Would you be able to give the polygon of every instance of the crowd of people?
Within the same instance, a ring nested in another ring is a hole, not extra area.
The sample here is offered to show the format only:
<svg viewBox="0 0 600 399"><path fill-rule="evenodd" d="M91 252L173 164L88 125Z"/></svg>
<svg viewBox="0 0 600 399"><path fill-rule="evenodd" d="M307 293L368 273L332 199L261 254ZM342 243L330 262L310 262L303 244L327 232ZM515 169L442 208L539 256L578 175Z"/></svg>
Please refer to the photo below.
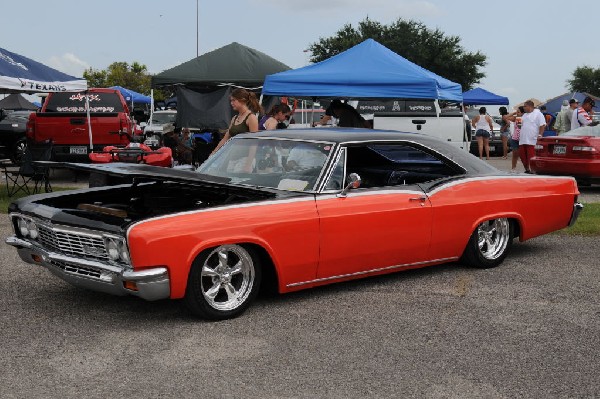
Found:
<svg viewBox="0 0 600 399"><path fill-rule="evenodd" d="M499 107L500 118L498 133L501 137L503 149L503 159L507 159L511 151L511 170L516 171L518 160L522 162L526 173L530 173L530 160L535 154L535 147L538 137L563 134L578 127L598 124L592 118L595 103L593 98L587 96L581 105L575 98L563 102L562 110L555 115L547 112L544 106L537 108L530 99L513 112L508 112L506 107ZM243 133L286 128L291 121L293 111L287 103L276 104L265 114L255 93L246 89L238 88L231 93L230 104L236 114L232 118L227 129L210 154L216 152L227 141L238 134ZM335 99L330 103L321 119L312 126L329 125L333 119L339 127L348 127L371 128L372 126L356 109L346 102ZM478 145L479 158L490 158L490 139L494 134L494 124L485 107L481 107L478 114L468 124L473 128ZM182 131L183 136L178 144L178 152L183 154L180 158L180 163L193 163L194 142L191 138L189 130L185 127Z"/></svg>
<svg viewBox="0 0 600 399"><path fill-rule="evenodd" d="M555 116L547 111L545 105L536 108L532 100L526 101L513 112L509 113L506 107L500 107L499 112L501 117L499 133L501 136L503 148L503 158L507 159L509 151L512 152L511 169L514 173L520 158L526 173L531 173L530 166L530 160L535 154L535 146L539 137L560 135L582 126L593 126L599 123L592 118L595 104L594 98L586 97L580 107L578 100L573 98L568 101L564 101L560 112ZM473 118L470 123L475 131L475 136L478 143L479 157L489 159L489 141L494 133L493 122L485 107L481 107L478 115Z"/></svg>

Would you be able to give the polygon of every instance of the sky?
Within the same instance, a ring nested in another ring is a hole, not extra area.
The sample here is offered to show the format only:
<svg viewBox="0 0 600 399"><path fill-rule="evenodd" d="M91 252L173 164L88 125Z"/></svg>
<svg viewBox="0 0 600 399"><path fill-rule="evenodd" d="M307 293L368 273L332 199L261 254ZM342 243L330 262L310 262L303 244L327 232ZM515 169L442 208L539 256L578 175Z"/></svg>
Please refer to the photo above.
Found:
<svg viewBox="0 0 600 399"><path fill-rule="evenodd" d="M308 65L310 53L304 51L312 43L333 35L347 23L355 26L367 17L385 25L400 18L419 21L431 29L440 29L445 35L460 36L463 49L468 52L482 51L487 57L487 64L482 70L487 76L476 86L509 98L512 105L530 98L545 100L567 92L567 81L578 66L600 67L600 52L595 49L595 43L592 18L600 14L600 1L574 3L556 0L504 0L500 2L484 0L310 0L298 1L276 0L104 0L95 2L76 0L30 1L3 1L0 29L0 47L43 63L73 76L81 77L86 68L103 69L115 61L138 62L147 66L149 72L155 74L235 41L263 52L293 68Z"/></svg>

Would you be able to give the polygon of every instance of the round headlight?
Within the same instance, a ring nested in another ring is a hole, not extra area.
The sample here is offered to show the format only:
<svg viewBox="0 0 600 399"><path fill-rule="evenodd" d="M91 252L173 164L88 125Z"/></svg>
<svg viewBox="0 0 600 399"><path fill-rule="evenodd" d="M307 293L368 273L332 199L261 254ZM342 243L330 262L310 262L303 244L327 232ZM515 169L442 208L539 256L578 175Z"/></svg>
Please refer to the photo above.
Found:
<svg viewBox="0 0 600 399"><path fill-rule="evenodd" d="M39 235L39 230L38 232L37 226L34 221L30 220L27 224L27 227L29 231L29 235L32 239L36 240L37 239Z"/></svg>
<svg viewBox="0 0 600 399"><path fill-rule="evenodd" d="M19 231L23 237L27 237L29 234L29 230L27 224L28 224L26 220L21 218L19 218L17 223Z"/></svg>
<svg viewBox="0 0 600 399"><path fill-rule="evenodd" d="M106 248L108 255L111 260L119 260L120 254L120 247L117 241L113 239L108 239L106 243Z"/></svg>

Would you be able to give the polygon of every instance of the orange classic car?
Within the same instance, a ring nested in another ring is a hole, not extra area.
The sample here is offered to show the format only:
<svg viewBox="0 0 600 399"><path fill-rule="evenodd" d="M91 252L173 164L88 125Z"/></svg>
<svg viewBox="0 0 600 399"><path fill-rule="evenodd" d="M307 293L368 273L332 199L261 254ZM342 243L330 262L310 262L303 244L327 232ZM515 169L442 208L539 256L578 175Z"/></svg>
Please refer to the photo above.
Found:
<svg viewBox="0 0 600 399"><path fill-rule="evenodd" d="M8 207L15 233L5 241L16 248L23 261L45 267L55 275L74 285L117 295L135 295L148 300L181 297L195 315L209 319L226 319L240 315L256 296L261 286L273 287L282 293L369 276L457 261L478 268L496 267L506 258L515 237L522 241L566 227L575 222L582 207L578 202L578 189L574 178L506 174L471 155L436 139L418 134L359 129L330 129L294 129L239 135L232 139L195 171L178 170L136 164L76 165L72 167L128 177L127 184L37 195L19 199Z"/></svg>

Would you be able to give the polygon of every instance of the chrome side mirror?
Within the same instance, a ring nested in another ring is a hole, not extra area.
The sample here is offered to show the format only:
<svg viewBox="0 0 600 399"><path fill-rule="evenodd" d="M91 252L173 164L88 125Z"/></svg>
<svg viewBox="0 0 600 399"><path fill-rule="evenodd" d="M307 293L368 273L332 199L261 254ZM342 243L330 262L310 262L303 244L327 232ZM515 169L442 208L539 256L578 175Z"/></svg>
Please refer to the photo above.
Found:
<svg viewBox="0 0 600 399"><path fill-rule="evenodd" d="M338 197L346 197L349 190L351 189L355 189L359 188L361 184L361 180L360 176L356 173L351 173L348 177L348 183L346 187L338 194Z"/></svg>

